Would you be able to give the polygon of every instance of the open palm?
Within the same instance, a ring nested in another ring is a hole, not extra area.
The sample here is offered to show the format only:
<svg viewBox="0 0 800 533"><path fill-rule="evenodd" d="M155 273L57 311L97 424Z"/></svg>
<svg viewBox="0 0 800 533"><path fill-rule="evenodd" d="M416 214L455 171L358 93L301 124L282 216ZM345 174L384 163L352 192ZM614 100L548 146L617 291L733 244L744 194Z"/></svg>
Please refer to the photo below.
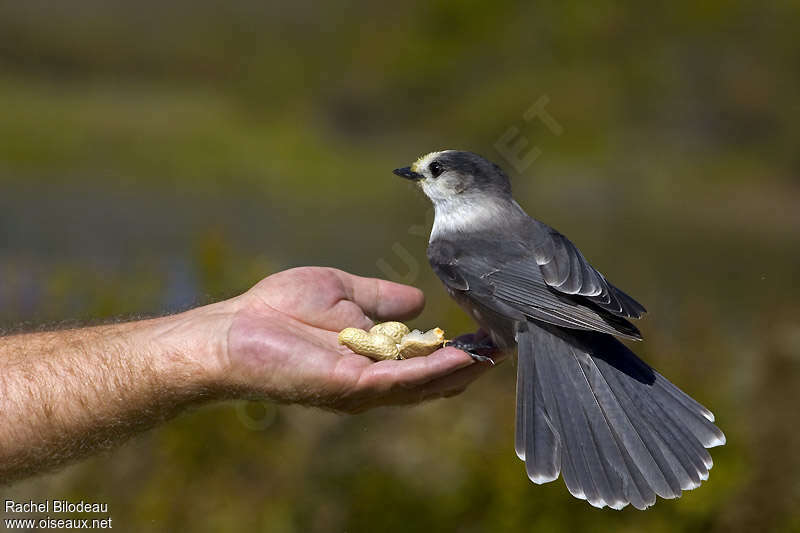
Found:
<svg viewBox="0 0 800 533"><path fill-rule="evenodd" d="M414 288L377 279L359 277L332 268L304 267L281 272L265 279L237 299L237 308L229 331L227 364L228 386L252 396L317 406L348 412L357 412L381 405L416 403L426 399L457 394L487 369L487 365L475 364L467 354L454 348L443 348L428 356L406 360L373 361L338 344L337 333L347 327L371 328L375 320L403 320L418 315L424 305L423 293Z"/></svg>

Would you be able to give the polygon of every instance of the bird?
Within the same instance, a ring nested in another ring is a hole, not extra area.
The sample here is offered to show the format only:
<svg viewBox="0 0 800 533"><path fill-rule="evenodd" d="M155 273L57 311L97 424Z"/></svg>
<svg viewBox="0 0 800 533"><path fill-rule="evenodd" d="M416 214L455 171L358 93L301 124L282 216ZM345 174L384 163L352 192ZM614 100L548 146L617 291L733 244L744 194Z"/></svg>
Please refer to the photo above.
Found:
<svg viewBox="0 0 800 533"><path fill-rule="evenodd" d="M647 313L640 303L607 280L562 233L529 216L513 198L509 177L499 166L469 151L446 150L427 153L410 166L396 169L393 173L416 183L433 204L435 213L427 253L430 265L450 295L488 335L482 342L453 341L451 345L467 352L480 362L488 359L483 348L517 351L515 450L533 484L544 484L562 477L569 493L597 508L621 509L629 505L642 510L654 505L657 496L670 500L706 481L714 463L707 449L725 444L726 438L711 412L635 355L620 339L641 340L643 335L631 321Z"/></svg>

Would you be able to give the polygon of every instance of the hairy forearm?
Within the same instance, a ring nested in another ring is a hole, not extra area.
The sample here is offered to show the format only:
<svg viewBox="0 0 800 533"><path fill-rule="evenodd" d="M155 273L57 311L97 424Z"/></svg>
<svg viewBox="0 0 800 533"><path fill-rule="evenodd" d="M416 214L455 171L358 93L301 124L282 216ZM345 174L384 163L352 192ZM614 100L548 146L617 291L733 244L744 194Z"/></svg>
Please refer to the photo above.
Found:
<svg viewBox="0 0 800 533"><path fill-rule="evenodd" d="M149 320L73 330L18 335L0 338L0 482L6 482L71 461L109 447L176 414L187 407L213 397L215 370L225 342L225 313L217 304L178 315Z"/></svg>

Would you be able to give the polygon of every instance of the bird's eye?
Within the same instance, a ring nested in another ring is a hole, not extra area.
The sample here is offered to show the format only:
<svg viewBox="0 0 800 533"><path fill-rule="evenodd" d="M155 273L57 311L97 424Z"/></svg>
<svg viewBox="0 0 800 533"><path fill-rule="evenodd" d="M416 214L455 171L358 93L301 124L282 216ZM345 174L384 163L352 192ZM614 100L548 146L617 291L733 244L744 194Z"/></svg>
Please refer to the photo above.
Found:
<svg viewBox="0 0 800 533"><path fill-rule="evenodd" d="M434 178L438 177L443 171L444 170L442 166L439 162L438 162L433 161L428 167L431 173Z"/></svg>

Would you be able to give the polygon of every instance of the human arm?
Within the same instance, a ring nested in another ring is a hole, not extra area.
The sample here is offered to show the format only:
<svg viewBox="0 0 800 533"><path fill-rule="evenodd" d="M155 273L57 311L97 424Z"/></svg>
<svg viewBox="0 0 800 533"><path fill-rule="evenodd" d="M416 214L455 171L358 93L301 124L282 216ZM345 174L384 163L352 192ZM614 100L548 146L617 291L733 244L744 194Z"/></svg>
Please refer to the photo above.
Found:
<svg viewBox="0 0 800 533"><path fill-rule="evenodd" d="M300 268L272 275L241 296L176 315L149 320L73 330L18 335L0 338L0 480L11 480L73 460L114 445L191 407L208 401L232 398L261 398L316 406L352 413L380 405L415 403L427 398L457 393L486 369L483 365L474 365L468 355L448 347L429 356L405 361L372 361L337 344L336 333L346 326L369 327L372 319L406 319L420 312L424 299L418 290L385 281L357 277L334 269Z"/></svg>

